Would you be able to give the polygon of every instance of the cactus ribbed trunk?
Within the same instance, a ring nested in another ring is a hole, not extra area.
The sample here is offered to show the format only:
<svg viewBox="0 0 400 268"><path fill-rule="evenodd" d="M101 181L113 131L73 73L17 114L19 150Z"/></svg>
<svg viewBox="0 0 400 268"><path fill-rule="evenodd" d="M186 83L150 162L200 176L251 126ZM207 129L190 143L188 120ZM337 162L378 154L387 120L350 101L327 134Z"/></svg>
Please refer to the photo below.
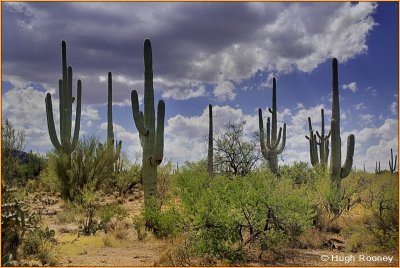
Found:
<svg viewBox="0 0 400 268"><path fill-rule="evenodd" d="M286 140L286 124L284 124L283 131L283 137L282 134L282 129L281 127L277 136L277 117L276 94L276 79L273 77L272 108L273 109L269 108L269 112L272 114L272 128L271 124L269 116L267 120L267 125L266 142L264 136L265 135L264 130L262 114L261 107L259 110L259 119L260 141L261 151L264 158L268 161L270 170L275 174L277 173L278 169L278 155L282 153L284 149ZM280 144L281 136L283 141Z"/></svg>
<svg viewBox="0 0 400 268"><path fill-rule="evenodd" d="M353 160L355 139L353 134L349 134L347 142L347 153L345 162L342 168L341 165L341 148L340 125L340 109L339 102L338 79L338 64L337 59L334 58L332 61L332 85L333 89L332 102L332 108L331 131L331 150L330 173L330 177L333 184L339 189L341 184L341 179L347 177L351 170Z"/></svg>
<svg viewBox="0 0 400 268"><path fill-rule="evenodd" d="M131 94L132 109L134 121L139 133L142 147L143 149L142 164L143 174L142 172L145 201L151 196L155 196L157 192L157 166L161 164L163 156L165 104L163 100L158 101L157 118L157 129L155 125L156 117L155 119L154 96L152 62L152 53L150 40L146 39L144 43L144 60L145 70L144 74L145 78L144 85L144 113L139 110L139 104L137 91L133 90Z"/></svg>
<svg viewBox="0 0 400 268"><path fill-rule="evenodd" d="M108 95L107 114L107 120L108 118L107 127L107 143L112 144L114 143L113 123L112 112L112 74L110 71L108 74Z"/></svg>
<svg viewBox="0 0 400 268"><path fill-rule="evenodd" d="M209 126L208 145L208 156L207 169L209 177L212 178L213 176L213 119L212 110L212 106L210 103L209 108Z"/></svg>

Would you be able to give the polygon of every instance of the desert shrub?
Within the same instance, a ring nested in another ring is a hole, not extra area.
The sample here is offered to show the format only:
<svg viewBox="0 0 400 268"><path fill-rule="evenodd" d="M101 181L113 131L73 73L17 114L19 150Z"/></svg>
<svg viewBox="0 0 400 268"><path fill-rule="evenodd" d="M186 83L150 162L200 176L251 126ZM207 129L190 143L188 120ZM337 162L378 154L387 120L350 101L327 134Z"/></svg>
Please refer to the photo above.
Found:
<svg viewBox="0 0 400 268"><path fill-rule="evenodd" d="M41 172L39 176L40 188L45 191L54 193L57 192L61 192L62 187L61 186L61 182L58 178L56 173L53 167L56 165L55 161L57 160L53 157L49 157L48 163L45 169Z"/></svg>
<svg viewBox="0 0 400 268"><path fill-rule="evenodd" d="M98 215L102 224L104 228L104 231L107 232L111 228L110 224L114 218L115 220L119 221L117 222L121 221L128 216L128 214L127 210L117 203L113 202L114 203L106 204L100 207L98 211Z"/></svg>
<svg viewBox="0 0 400 268"><path fill-rule="evenodd" d="M83 213L79 228L79 233L86 235L93 235L99 230L104 229L104 225L98 218L98 210L100 206L99 199L100 193L94 190L94 186L90 185L86 185L82 192L82 200L81 204Z"/></svg>
<svg viewBox="0 0 400 268"><path fill-rule="evenodd" d="M52 261L49 259L52 258L44 255L50 255L47 253L51 252L57 243L55 237L55 230L50 230L47 226L45 229L37 228L29 232L23 242L22 247L23 253L25 257L29 257L31 255L40 259L43 264L47 264Z"/></svg>
<svg viewBox="0 0 400 268"><path fill-rule="evenodd" d="M121 196L126 195L130 188L139 183L140 183L141 179L141 174L142 174L140 165L134 164L126 170L122 171L118 174L114 174L113 178L114 189L118 192L120 197Z"/></svg>
<svg viewBox="0 0 400 268"><path fill-rule="evenodd" d="M27 181L28 178L29 179L33 179L39 177L40 173L44 170L47 164L47 162L44 157L41 156L30 151L30 152L26 154L25 159L26 162L22 165L21 166L21 172Z"/></svg>
<svg viewBox="0 0 400 268"><path fill-rule="evenodd" d="M27 232L38 227L38 219L35 214L30 212L27 203L17 195L17 191L15 189L11 189L2 184L2 211L1 234L2 258L8 255L12 255L14 260L19 260L19 257L17 253L20 246L24 240Z"/></svg>
<svg viewBox="0 0 400 268"><path fill-rule="evenodd" d="M294 187L291 178L283 177L278 179L266 170L259 170L242 177L230 177L220 176L210 179L205 171L184 168L177 178L178 194L181 200L185 222L185 229L192 231L194 235L193 242L193 250L202 257L207 256L211 258L226 259L234 262L242 260L246 254L246 249L257 245L262 251L269 250L275 250L282 245L295 239L312 224L314 213L312 199L307 196L307 187Z"/></svg>
<svg viewBox="0 0 400 268"><path fill-rule="evenodd" d="M55 172L60 182L62 198L72 201L82 202L82 192L86 185L91 185L95 190L99 190L102 183L112 176L115 158L114 156L115 152L112 146L101 145L97 137L94 136L84 137L80 139L76 148L70 156L67 155L62 152L54 151L49 157L49 165Z"/></svg>
<svg viewBox="0 0 400 268"><path fill-rule="evenodd" d="M8 119L3 118L2 123L2 140L1 144L2 148L1 153L1 168L2 182L8 185L16 185L17 180L21 175L21 169L20 165L19 156L24 146L25 138L25 133L14 128L14 127Z"/></svg>
<svg viewBox="0 0 400 268"><path fill-rule="evenodd" d="M171 197L172 175L174 171L174 166L172 162L168 160L168 162L160 166L157 170L157 196L160 201L169 199Z"/></svg>
<svg viewBox="0 0 400 268"><path fill-rule="evenodd" d="M280 166L278 172L277 176L279 177L283 177L291 179L294 185L307 184L312 184L316 182L320 177L322 172L323 171L318 168L314 168L309 166L308 163L304 162L294 162L292 166L286 165Z"/></svg>
<svg viewBox="0 0 400 268"><path fill-rule="evenodd" d="M346 231L350 235L345 245L353 250L360 251L380 252L385 251L398 251L398 178L396 174L391 174L387 171L380 174L363 174L364 182L367 186L359 195L364 211L364 218L362 224L354 224L353 227L349 226ZM360 172L354 176L361 176Z"/></svg>
<svg viewBox="0 0 400 268"><path fill-rule="evenodd" d="M78 222L81 217L83 213L83 207L75 203L68 201L66 201L63 205L63 209L61 212L57 213L56 219L58 224L69 223L74 223Z"/></svg>
<svg viewBox="0 0 400 268"><path fill-rule="evenodd" d="M53 267L59 264L60 254L58 247L54 246L54 244L48 241L44 241L41 245L39 249L39 251L36 255L36 258L41 262L43 266L48 266Z"/></svg>
<svg viewBox="0 0 400 268"><path fill-rule="evenodd" d="M129 233L129 230L131 226L126 220L118 220L114 219L109 223L108 227L109 233L110 234L114 237L119 240L124 240L128 237Z"/></svg>
<svg viewBox="0 0 400 268"><path fill-rule="evenodd" d="M182 216L180 212L177 207L171 204L166 204L162 209L160 200L156 198L151 198L145 202L149 203L144 207L141 214L146 223L148 229L152 230L154 235L158 238L173 237L178 234L181 230Z"/></svg>

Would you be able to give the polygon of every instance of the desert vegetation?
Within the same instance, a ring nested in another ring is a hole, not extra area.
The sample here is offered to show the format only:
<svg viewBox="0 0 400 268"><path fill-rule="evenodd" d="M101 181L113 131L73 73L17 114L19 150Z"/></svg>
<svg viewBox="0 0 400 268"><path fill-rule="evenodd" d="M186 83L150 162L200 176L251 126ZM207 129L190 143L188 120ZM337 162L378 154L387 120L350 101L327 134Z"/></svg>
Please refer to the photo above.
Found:
<svg viewBox="0 0 400 268"><path fill-rule="evenodd" d="M301 160L291 165L279 164L279 157L286 148L286 123L278 131L277 122L277 85L273 78L271 118L267 118L265 132L262 109L259 109L259 131L251 137L245 137L243 129L244 123L237 124L228 122L221 133L213 133L213 106L209 104L208 158L179 165L164 161L164 116L169 104L160 99L156 109L154 97L151 42L147 38L144 42L144 111L139 110L139 97L136 91L131 91L132 122L137 128L143 150L141 164L131 163L127 156L122 142L114 139L112 113L112 73L108 72L108 117L107 140L103 142L94 135L79 136L83 82L77 81L76 97L73 96L73 70L67 63L66 41L62 42L62 77L59 81L60 114L58 137L52 107L52 95L48 93L45 100L49 136L54 148L45 155L28 153L21 159L25 140L23 132L18 132L5 117L2 122L2 266L38 265L43 266L149 266L292 265L330 265L321 261L320 256L333 253L341 255L361 253L393 255L395 259L389 265L398 265L398 173L396 169L397 157L388 152L389 171L381 170L377 161L375 173L355 169L352 164L357 137L351 134L347 138L346 158L342 162L340 123L340 113L337 59L332 59L332 116L329 130L325 130L324 109L321 110L322 124L320 132L314 130L310 117L308 134L310 164ZM73 110L76 106L73 132Z"/></svg>

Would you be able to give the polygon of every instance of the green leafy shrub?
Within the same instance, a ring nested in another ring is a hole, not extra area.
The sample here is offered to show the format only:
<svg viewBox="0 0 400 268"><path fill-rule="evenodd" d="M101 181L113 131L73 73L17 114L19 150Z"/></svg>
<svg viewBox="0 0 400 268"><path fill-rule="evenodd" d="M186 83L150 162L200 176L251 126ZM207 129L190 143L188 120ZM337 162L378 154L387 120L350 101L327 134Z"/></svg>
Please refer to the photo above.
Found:
<svg viewBox="0 0 400 268"><path fill-rule="evenodd" d="M117 203L113 203L104 205L99 208L98 214L104 228L104 231L107 233L110 228L110 224L113 219L116 219L118 222L121 221L128 216L128 214L127 210Z"/></svg>
<svg viewBox="0 0 400 268"><path fill-rule="evenodd" d="M177 207L171 204L167 204L162 210L159 199L154 198L150 198L148 201L148 206L144 206L142 213L142 217L146 220L147 228L152 230L154 234L157 238L173 237L181 231L182 216ZM156 209L152 208L156 207Z"/></svg>
<svg viewBox="0 0 400 268"><path fill-rule="evenodd" d="M141 168L140 166L135 164L131 166L128 170L122 171L118 174L114 174L113 179L114 187L117 191L119 194L119 196L125 196L130 189L130 188L139 183L140 183L141 179Z"/></svg>
<svg viewBox="0 0 400 268"><path fill-rule="evenodd" d="M86 185L91 185L95 190L99 190L101 185L110 177L112 177L115 159L113 147L109 146L103 146L95 136L90 136L80 139L76 148L71 155L71 158L67 155L61 152L55 151L51 154L50 153L49 165L55 172L60 181L61 193L64 199L72 201L82 202L82 192Z"/></svg>
<svg viewBox="0 0 400 268"><path fill-rule="evenodd" d="M305 186L293 186L292 178L283 176L279 178L274 176L267 170L259 170L242 177L234 177L216 176L210 180L206 171L199 169L183 168L182 172L176 176L177 193L181 200L185 222L184 228L194 233L193 244L194 251L202 257L207 256L211 258L226 259L232 262L243 260L250 248L257 245L263 250L276 250L281 245L296 239L305 230L311 226L314 215L313 205L314 197L307 194L311 190Z"/></svg>

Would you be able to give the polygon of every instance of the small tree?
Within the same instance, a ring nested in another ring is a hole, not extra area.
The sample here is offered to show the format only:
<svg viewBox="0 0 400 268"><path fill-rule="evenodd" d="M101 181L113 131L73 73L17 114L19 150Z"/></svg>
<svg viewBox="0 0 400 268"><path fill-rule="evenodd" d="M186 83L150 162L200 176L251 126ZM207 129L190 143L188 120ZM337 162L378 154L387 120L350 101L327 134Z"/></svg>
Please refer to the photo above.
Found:
<svg viewBox="0 0 400 268"><path fill-rule="evenodd" d="M245 121L236 124L231 122L227 123L224 129L221 133L217 134L214 140L216 145L215 150L215 162L216 170L220 173L237 176L243 176L249 173L256 165L257 161L261 159L261 154L258 148L257 143L254 139L246 140L243 132L243 128Z"/></svg>
<svg viewBox="0 0 400 268"><path fill-rule="evenodd" d="M2 179L4 183L9 184L13 181L13 179L19 176L20 166L19 159L19 155L23 148L24 147L25 135L23 131L19 131L15 129L8 119L4 119L6 120L2 120L2 174Z"/></svg>

